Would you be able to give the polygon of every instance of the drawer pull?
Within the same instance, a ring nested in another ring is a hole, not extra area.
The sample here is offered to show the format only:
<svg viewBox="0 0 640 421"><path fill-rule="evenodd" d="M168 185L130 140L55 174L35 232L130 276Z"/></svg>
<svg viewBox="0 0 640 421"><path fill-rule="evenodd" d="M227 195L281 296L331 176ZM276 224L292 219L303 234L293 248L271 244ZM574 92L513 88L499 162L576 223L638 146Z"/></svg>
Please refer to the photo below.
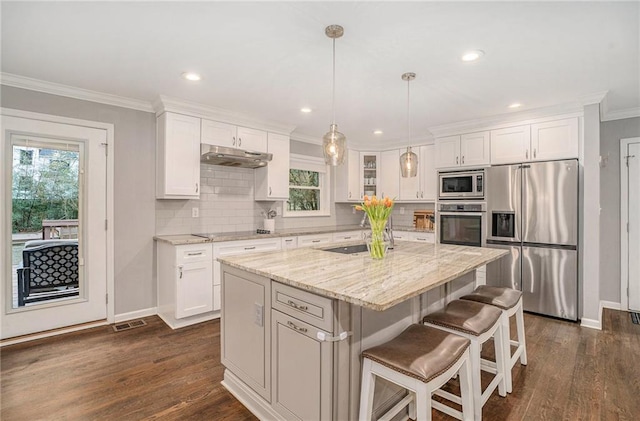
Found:
<svg viewBox="0 0 640 421"><path fill-rule="evenodd" d="M188 256L199 256L203 255L203 252L195 252L191 253L187 253Z"/></svg>
<svg viewBox="0 0 640 421"><path fill-rule="evenodd" d="M290 306L302 311L307 311L308 309L308 307L303 305L300 305L291 300L288 300L287 304L290 305Z"/></svg>
<svg viewBox="0 0 640 421"><path fill-rule="evenodd" d="M256 248L257 247L254 246L250 247L244 247L244 250L252 250Z"/></svg>
<svg viewBox="0 0 640 421"><path fill-rule="evenodd" d="M322 240L312 240L312 243L318 243Z"/></svg>
<svg viewBox="0 0 640 421"><path fill-rule="evenodd" d="M345 240L353 238L350 236L345 236L344 238Z"/></svg>
<svg viewBox="0 0 640 421"><path fill-rule="evenodd" d="M286 239L285 242L291 242L294 240L292 239Z"/></svg>
<svg viewBox="0 0 640 421"><path fill-rule="evenodd" d="M305 333L307 332L307 328L297 326L297 325L290 321L289 322L288 320L287 325L295 330L300 332Z"/></svg>
<svg viewBox="0 0 640 421"><path fill-rule="evenodd" d="M425 238L419 238L418 236L417 240L422 241L427 241L427 239Z"/></svg>

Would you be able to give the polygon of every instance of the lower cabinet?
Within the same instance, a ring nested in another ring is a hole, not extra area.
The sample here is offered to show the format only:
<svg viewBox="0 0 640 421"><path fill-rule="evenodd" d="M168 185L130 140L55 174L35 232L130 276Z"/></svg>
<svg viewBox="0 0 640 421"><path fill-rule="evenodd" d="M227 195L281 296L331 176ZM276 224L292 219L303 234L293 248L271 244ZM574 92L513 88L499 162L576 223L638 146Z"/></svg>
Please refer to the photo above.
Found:
<svg viewBox="0 0 640 421"><path fill-rule="evenodd" d="M170 244L159 242L157 250L158 258L157 274L158 278L158 314L171 328L176 328L203 321L209 318L214 307L214 296L212 280L213 276L212 245L209 243L182 245L175 246Z"/></svg>
<svg viewBox="0 0 640 421"><path fill-rule="evenodd" d="M328 337L330 333L320 331L313 326L281 312L276 310L272 310L271 330L272 340L272 407L287 420L327 420L332 419L332 361L333 347L331 342L322 341L318 340L318 333L323 333Z"/></svg>

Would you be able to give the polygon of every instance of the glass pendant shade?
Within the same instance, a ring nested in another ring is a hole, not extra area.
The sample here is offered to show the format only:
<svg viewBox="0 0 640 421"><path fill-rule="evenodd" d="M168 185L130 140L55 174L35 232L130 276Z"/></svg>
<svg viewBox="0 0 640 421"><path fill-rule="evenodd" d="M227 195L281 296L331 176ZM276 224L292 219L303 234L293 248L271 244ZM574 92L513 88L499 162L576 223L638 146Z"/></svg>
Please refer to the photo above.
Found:
<svg viewBox="0 0 640 421"><path fill-rule="evenodd" d="M335 166L343 164L346 148L346 137L341 132L337 131L337 124L331 124L330 129L323 137L323 151L325 162L329 165Z"/></svg>
<svg viewBox="0 0 640 421"><path fill-rule="evenodd" d="M412 177L417 177L417 170L418 162L417 155L411 151L411 148L409 147L406 152L405 152L400 156L401 170L401 174L403 178Z"/></svg>

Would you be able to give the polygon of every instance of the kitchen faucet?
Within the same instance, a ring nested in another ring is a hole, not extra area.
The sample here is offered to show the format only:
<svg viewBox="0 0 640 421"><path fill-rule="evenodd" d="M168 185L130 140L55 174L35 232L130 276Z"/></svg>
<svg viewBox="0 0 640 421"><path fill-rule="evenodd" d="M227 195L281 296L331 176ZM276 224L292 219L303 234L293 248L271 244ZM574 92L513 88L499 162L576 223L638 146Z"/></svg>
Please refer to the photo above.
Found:
<svg viewBox="0 0 640 421"><path fill-rule="evenodd" d="M385 232L388 234L389 238L389 244L388 249L394 249L393 225L392 221L392 217L393 216L389 215L388 222L385 228Z"/></svg>
<svg viewBox="0 0 640 421"><path fill-rule="evenodd" d="M362 228L366 227L366 226L368 223L369 222L367 212L363 213L363 216L359 224Z"/></svg>

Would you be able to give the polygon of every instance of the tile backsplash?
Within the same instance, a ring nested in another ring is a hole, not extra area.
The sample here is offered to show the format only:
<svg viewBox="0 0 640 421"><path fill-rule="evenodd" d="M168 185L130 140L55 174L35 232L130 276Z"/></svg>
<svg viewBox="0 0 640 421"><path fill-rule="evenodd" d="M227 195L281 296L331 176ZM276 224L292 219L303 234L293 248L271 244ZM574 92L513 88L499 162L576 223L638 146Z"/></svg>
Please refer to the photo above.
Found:
<svg viewBox="0 0 640 421"><path fill-rule="evenodd" d="M164 235L209 232L221 232L252 231L263 227L263 212L283 206L283 202L254 202L254 170L250 169L208 165L201 165L201 190L200 199L184 200L156 200L156 235ZM353 214L352 205L331 203L331 217L307 217L283 218L279 216L275 218L275 229L331 226L356 224L360 222L361 213ZM199 217L192 217L192 208L198 208Z"/></svg>

